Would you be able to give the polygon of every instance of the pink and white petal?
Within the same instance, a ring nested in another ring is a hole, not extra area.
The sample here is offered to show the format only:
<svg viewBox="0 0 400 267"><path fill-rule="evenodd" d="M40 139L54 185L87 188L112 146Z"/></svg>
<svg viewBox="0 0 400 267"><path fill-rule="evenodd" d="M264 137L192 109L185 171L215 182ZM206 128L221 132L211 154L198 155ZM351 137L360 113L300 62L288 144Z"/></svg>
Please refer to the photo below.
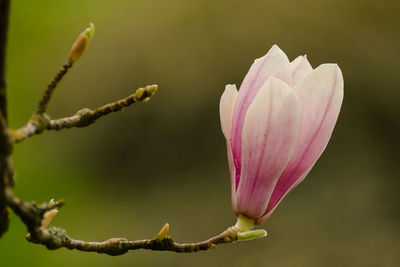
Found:
<svg viewBox="0 0 400 267"><path fill-rule="evenodd" d="M231 135L232 121L233 112L237 97L238 93L236 86L228 84L227 86L226 84L225 90L221 97L220 102L220 117L221 127L224 135L227 141L229 141Z"/></svg>
<svg viewBox="0 0 400 267"><path fill-rule="evenodd" d="M343 77L340 68L335 64L323 64L317 68L295 86L294 90L297 94L300 106L300 125L298 138L294 152L287 166L276 184L275 188L265 214L270 213L288 191L303 180L324 150L329 140L338 117L343 98Z"/></svg>
<svg viewBox="0 0 400 267"><path fill-rule="evenodd" d="M238 216L236 201L236 188L235 181L236 175L235 171L236 171L234 166L232 152L231 148L230 143L229 141L226 142L227 146L227 155L231 181L231 199L233 212Z"/></svg>
<svg viewBox="0 0 400 267"><path fill-rule="evenodd" d="M227 154L230 174L231 178L232 198L232 207L235 212L235 192L236 194L235 185L235 169L233 161L232 152L229 139L231 134L232 120L233 112L238 92L235 85L226 85L225 90L220 100L220 119L222 131L225 137L227 146Z"/></svg>
<svg viewBox="0 0 400 267"><path fill-rule="evenodd" d="M271 210L265 212L265 214L260 218L255 221L255 224L261 224L268 220L278 206L280 202L284 199L284 197L292 191L297 185L301 183L309 173L311 170L313 166L311 166L296 182L292 185L274 206Z"/></svg>
<svg viewBox="0 0 400 267"><path fill-rule="evenodd" d="M290 67L292 74L296 68L301 61L303 57L302 55L301 55L297 57L292 61L290 63Z"/></svg>
<svg viewBox="0 0 400 267"><path fill-rule="evenodd" d="M292 64L295 62L291 62L291 63L292 69L292 87L294 87L297 83L303 79L309 74L311 73L313 69L308 60L307 59L306 55L302 57L301 58L296 64L295 67Z"/></svg>
<svg viewBox="0 0 400 267"><path fill-rule="evenodd" d="M270 78L263 86L250 106L247 113L243 131L242 169L236 197L237 212L252 218L257 218L263 215L278 178L289 160L294 148L297 137L298 129L298 102L295 93L290 89L286 83L274 78Z"/></svg>
<svg viewBox="0 0 400 267"><path fill-rule="evenodd" d="M237 168L237 174L240 174L241 156L242 130L247 110L256 95L265 82L271 77L277 78L285 82L289 85L291 84L291 72L288 59L286 55L278 46L274 45L265 56L255 60L249 71L244 79L242 83L234 110L231 140L232 150L236 168Z"/></svg>

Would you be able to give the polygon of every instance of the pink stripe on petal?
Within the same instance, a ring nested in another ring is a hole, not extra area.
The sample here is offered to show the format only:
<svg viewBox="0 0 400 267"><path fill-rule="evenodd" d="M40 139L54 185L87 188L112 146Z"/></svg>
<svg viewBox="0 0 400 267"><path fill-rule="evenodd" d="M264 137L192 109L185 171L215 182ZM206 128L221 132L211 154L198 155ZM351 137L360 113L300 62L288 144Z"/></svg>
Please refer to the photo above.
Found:
<svg viewBox="0 0 400 267"><path fill-rule="evenodd" d="M308 172L322 153L326 146L329 140L338 117L343 97L343 77L340 68L335 64L323 64L316 69L297 84L293 90L297 93L300 106L300 128L296 146L293 155L284 172L283 172L276 185L270 201L264 215L270 213L286 194L291 189L302 181Z"/></svg>
<svg viewBox="0 0 400 267"><path fill-rule="evenodd" d="M235 170L236 172L235 167L233 161L232 151L230 145L230 144L227 140L227 152L228 162L231 180L231 194L232 208L234 212L237 216L239 215L237 211L236 199L236 195L235 176L236 178Z"/></svg>
<svg viewBox="0 0 400 267"><path fill-rule="evenodd" d="M248 110L244 124L243 134L242 171L238 189L236 193L236 204L237 212L252 218L257 218L263 215L272 192L277 180L288 162L293 151L297 137L298 125L298 103L295 93L282 81L271 77L262 87L255 97Z"/></svg>
<svg viewBox="0 0 400 267"><path fill-rule="evenodd" d="M231 141L232 150L237 174L236 181L237 181L236 186L237 188L240 179L242 151L242 130L247 110L259 90L269 77L275 77L289 84L291 84L291 73L289 65L289 61L286 55L278 46L274 45L265 56L255 60L249 71L244 79L240 88L234 111L232 128Z"/></svg>
<svg viewBox="0 0 400 267"><path fill-rule="evenodd" d="M265 212L264 215L256 220L255 224L261 224L268 220L269 218L272 214L281 201L283 200L285 196L291 192L300 182L304 180L304 179L308 174L311 170L313 166L311 166L296 182L296 183L292 185L289 189L281 198L278 202L272 209L268 211L268 213Z"/></svg>

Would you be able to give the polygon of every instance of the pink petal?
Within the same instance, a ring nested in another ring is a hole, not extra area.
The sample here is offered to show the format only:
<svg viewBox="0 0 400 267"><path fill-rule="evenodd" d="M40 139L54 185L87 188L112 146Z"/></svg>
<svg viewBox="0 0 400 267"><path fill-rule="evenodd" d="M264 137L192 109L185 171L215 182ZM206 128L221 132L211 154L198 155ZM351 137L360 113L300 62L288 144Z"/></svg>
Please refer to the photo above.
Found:
<svg viewBox="0 0 400 267"><path fill-rule="evenodd" d="M290 65L292 73L292 87L294 86L300 81L305 78L308 74L312 72L313 68L312 67L308 61L306 55L304 56L300 56L290 63Z"/></svg>
<svg viewBox="0 0 400 267"><path fill-rule="evenodd" d="M244 124L243 135L242 168L241 177L236 195L236 207L238 213L252 218L257 218L263 215L270 197L277 181L284 168L288 162L293 151L297 137L298 125L298 103L295 93L282 81L275 78L270 78L262 87L255 97L248 110Z"/></svg>
<svg viewBox="0 0 400 267"><path fill-rule="evenodd" d="M299 133L294 152L292 157L277 183L266 211L264 214L268 217L275 207L289 191L299 184L310 170L325 148L329 140L338 117L343 97L343 77L340 68L335 64L323 64L317 68L295 86L294 90L297 94L300 105L300 124Z"/></svg>
<svg viewBox="0 0 400 267"><path fill-rule="evenodd" d="M268 219L272 214L282 199L302 181L304 180L304 179L308 174L311 170L313 166L312 166L295 182L297 183L293 184L281 199L271 210L263 216L256 220L255 224L261 224L268 220Z"/></svg>
<svg viewBox="0 0 400 267"><path fill-rule="evenodd" d="M237 102L235 106L233 118L233 125L231 139L231 143L234 161L237 175L236 180L236 187L237 187L240 179L239 175L241 171L242 135L242 130L246 113L248 108L259 90L269 77L275 77L291 85L291 73L288 59L286 55L278 46L274 45L265 56L255 60L249 71L244 79L239 91Z"/></svg>
<svg viewBox="0 0 400 267"><path fill-rule="evenodd" d="M236 191L236 184L235 186L236 180L235 181L236 174L236 170L234 166L232 152L231 148L230 143L231 142L227 141L227 154L229 167L231 182L231 194L232 208L234 213L238 216L239 214L237 211Z"/></svg>

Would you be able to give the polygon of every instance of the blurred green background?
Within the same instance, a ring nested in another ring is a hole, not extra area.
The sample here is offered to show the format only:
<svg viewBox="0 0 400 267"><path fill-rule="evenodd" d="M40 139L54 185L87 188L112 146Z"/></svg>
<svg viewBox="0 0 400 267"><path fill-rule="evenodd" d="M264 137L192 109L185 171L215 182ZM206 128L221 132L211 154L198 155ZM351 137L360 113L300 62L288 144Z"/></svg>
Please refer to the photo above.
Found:
<svg viewBox="0 0 400 267"><path fill-rule="evenodd" d="M136 88L155 83L159 85L159 93L148 103L134 105L123 112L110 115L88 128L44 133L16 146L13 158L17 176L16 194L27 200L47 201L51 198L64 198L68 203L54 219L54 224L66 228L70 236L87 240L100 240L121 236L133 239L152 238L166 221L170 223L170 233L178 242L200 241L220 232L236 222L231 210L229 177L226 157L225 142L220 129L218 107L225 84L232 83L239 85L254 59L263 55L276 42L292 60L299 54L306 54L313 67L326 62L337 62L343 71L345 83L345 96L341 114L329 146L307 179L283 201L270 219L262 227L268 230L269 236L265 239L220 246L215 250L185 255L168 252L134 251L122 256L113 257L64 249L53 251L25 241L25 227L13 213L9 231L0 241L1 266L321 266L398 266L400 259L400 181L399 177L400 121L399 58L400 36L399 2L394 0L372 1L321 0L227 1L197 0L43 1L21 1L12 2L8 49L9 114L11 126L15 128L24 124L33 112L44 88L64 61L75 38L92 21L96 26L96 33L87 53L60 84L50 105L49 113L54 117L67 116L84 107L93 108L128 95Z"/></svg>

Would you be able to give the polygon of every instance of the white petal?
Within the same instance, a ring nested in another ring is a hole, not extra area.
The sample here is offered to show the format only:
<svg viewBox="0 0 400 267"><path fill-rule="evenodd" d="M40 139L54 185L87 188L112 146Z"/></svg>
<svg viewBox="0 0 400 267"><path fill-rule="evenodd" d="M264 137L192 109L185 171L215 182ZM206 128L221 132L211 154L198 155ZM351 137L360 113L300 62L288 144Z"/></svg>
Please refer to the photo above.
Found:
<svg viewBox="0 0 400 267"><path fill-rule="evenodd" d="M306 55L304 56L300 56L290 63L291 68L292 72L292 87L294 86L300 81L305 78L308 74L312 72L313 68L312 67L307 59Z"/></svg>
<svg viewBox="0 0 400 267"><path fill-rule="evenodd" d="M232 118L238 92L235 85L226 85L225 90L220 100L220 115L221 127L224 135L228 143L231 135L232 122Z"/></svg>
<svg viewBox="0 0 400 267"><path fill-rule="evenodd" d="M296 57L293 61L290 62L290 67L292 72L293 74L293 72L296 68L302 59L304 57L300 55L301 56Z"/></svg>

